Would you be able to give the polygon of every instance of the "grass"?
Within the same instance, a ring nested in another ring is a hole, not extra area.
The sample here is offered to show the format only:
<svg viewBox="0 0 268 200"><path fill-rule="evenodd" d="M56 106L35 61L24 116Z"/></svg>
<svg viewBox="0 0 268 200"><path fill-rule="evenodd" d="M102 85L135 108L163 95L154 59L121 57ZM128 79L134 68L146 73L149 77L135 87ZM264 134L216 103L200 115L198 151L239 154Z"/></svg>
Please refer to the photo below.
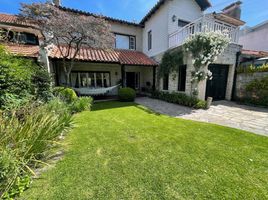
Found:
<svg viewBox="0 0 268 200"><path fill-rule="evenodd" d="M70 133L65 142L68 149L63 160L58 162L56 166L43 174L42 178L34 181L32 188L25 192L22 199L64 199L73 200L96 199L145 199L268 199L268 138L256 135L239 130L220 126L172 118L167 116L159 115L141 106L132 103L108 102L95 105L92 112L84 112L75 116L77 127Z"/></svg>

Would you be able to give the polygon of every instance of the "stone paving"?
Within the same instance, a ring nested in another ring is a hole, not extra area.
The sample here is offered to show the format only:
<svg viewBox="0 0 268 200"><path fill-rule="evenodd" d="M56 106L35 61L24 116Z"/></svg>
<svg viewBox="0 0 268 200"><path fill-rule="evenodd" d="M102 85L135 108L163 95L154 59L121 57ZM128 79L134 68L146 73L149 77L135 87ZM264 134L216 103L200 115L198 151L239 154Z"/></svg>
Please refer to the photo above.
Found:
<svg viewBox="0 0 268 200"><path fill-rule="evenodd" d="M259 108L242 105L237 104L233 102L227 101L218 101L213 103L209 110L196 110L186 107L174 104L169 103L159 100L153 99L146 97L136 98L136 103L140 104L149 108L159 113L169 115L175 117L193 120L211 123L227 126L244 130L252 132L258 134L268 136L268 109L263 108Z"/></svg>

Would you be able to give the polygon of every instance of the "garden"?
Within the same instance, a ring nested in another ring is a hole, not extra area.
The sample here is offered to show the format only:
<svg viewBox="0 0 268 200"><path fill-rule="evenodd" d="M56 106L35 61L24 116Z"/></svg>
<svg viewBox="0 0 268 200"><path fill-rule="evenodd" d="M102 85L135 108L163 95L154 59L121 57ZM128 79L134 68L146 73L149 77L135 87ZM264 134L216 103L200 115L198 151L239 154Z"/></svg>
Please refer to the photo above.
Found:
<svg viewBox="0 0 268 200"><path fill-rule="evenodd" d="M260 199L268 197L268 181L267 170L268 142L267 137L260 136L239 130L216 125L173 118L160 114L134 103L135 91L129 88L122 88L119 92L119 101L115 101L92 104L92 97L77 97L73 90L65 87L53 87L48 72L33 61L11 55L1 47L0 67L1 108L0 123L0 193L2 199L156 199L215 199L224 198L228 199L255 198ZM156 91L153 96L160 99L197 108L205 106L203 101L180 94L166 94ZM60 151L64 153L51 165L50 160Z"/></svg>
<svg viewBox="0 0 268 200"><path fill-rule="evenodd" d="M37 64L32 60L13 56L0 46L0 195L1 199L12 199L20 194L29 187L33 176L36 176L36 169L48 165L46 162L47 158L51 156L60 144L60 140L73 126L73 114L86 110L90 110L92 102L92 98L88 97L78 97L73 90L66 88L58 87L52 88L50 75L48 74L47 70Z"/></svg>
<svg viewBox="0 0 268 200"><path fill-rule="evenodd" d="M236 129L215 125L174 118L159 114L132 102L123 102L113 101L94 104L91 112L83 112L74 116L75 128L71 130L64 141L66 152L62 160L57 163L55 167L43 173L40 179L34 181L30 189L23 193L21 199L118 199L268 199L268 176L267 172L268 160L268 138Z"/></svg>

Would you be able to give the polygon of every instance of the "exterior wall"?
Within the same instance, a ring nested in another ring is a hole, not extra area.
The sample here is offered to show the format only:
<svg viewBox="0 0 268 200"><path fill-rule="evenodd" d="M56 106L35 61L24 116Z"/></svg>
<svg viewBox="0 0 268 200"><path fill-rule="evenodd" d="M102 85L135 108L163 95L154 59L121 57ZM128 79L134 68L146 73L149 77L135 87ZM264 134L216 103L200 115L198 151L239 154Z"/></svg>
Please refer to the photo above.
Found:
<svg viewBox="0 0 268 200"><path fill-rule="evenodd" d="M178 19L179 19L191 22L194 21L202 16L203 12L201 10L200 6L193 0L174 0L169 2L169 6L168 23L168 34L174 33L176 31L180 29L180 27L178 27ZM173 15L177 16L176 17L176 21L174 23L172 20Z"/></svg>
<svg viewBox="0 0 268 200"><path fill-rule="evenodd" d="M121 66L117 64L109 64L93 63L89 63L77 62L72 70L73 71L87 71L110 72L111 80L111 86L118 84L118 83L121 79ZM62 63L60 63L56 66L57 68L57 72L60 84L64 84L66 82L65 79L65 74L63 70Z"/></svg>
<svg viewBox="0 0 268 200"><path fill-rule="evenodd" d="M241 49L241 46L239 45L234 44L230 44L223 53L223 54L218 57L218 59L212 64L220 64L229 65L229 70L227 83L226 90L226 100L231 100L232 94L233 85L234 79L235 67L236 63L236 59L237 51L238 53ZM199 85L199 98L201 99L205 99L206 91L206 81L202 81Z"/></svg>
<svg viewBox="0 0 268 200"><path fill-rule="evenodd" d="M81 71L81 72L85 71L106 72L110 72L111 80L111 86L117 85L121 80L122 76L121 75L121 65L115 64L108 64L104 63L104 64L99 63L95 63L77 62L74 67L72 71ZM153 67L139 66L126 66L125 68L125 72L140 72L140 86L141 88L146 87L146 82L150 82L152 87L153 81ZM61 62L56 66L57 68L57 72L60 84L64 84L66 82L65 79L65 74L63 70L62 64Z"/></svg>
<svg viewBox="0 0 268 200"><path fill-rule="evenodd" d="M143 30L143 52L151 57L160 54L168 49L168 35L179 29L178 24L178 19L182 19L188 21L193 21L202 16L202 12L200 7L198 5L194 0L172 0L167 2L161 6L157 12L153 14L149 20L145 23L145 27ZM148 38L147 33L151 30L152 32L152 49L148 51ZM172 22L172 15L176 15L177 19L175 22Z"/></svg>
<svg viewBox="0 0 268 200"><path fill-rule="evenodd" d="M150 82L151 87L153 84L153 67L139 66L126 66L125 68L125 72L140 72L140 89L148 87L146 86L146 82Z"/></svg>
<svg viewBox="0 0 268 200"><path fill-rule="evenodd" d="M268 23L265 24L257 28L255 28L252 30L242 30L239 39L239 44L243 45L244 50L245 49L254 50L264 51L268 51Z"/></svg>
<svg viewBox="0 0 268 200"><path fill-rule="evenodd" d="M255 72L257 73L244 74L246 73L238 74L237 77L236 82L235 95L237 98L241 98L246 97L246 93L245 89L247 84L256 79L261 79L268 76L268 72Z"/></svg>
<svg viewBox="0 0 268 200"><path fill-rule="evenodd" d="M145 23L145 26L143 30L143 52L150 57L158 54L162 52L167 50L168 46L168 10L169 8L168 3L165 3L157 12L153 14L149 20ZM152 31L152 49L148 51L148 35L147 35L150 30Z"/></svg>
<svg viewBox="0 0 268 200"><path fill-rule="evenodd" d="M223 54L218 57L218 59L212 64L220 64L229 65L229 71L227 84L226 93L226 99L231 101L235 69L237 51L238 53L241 49L241 46L239 45L234 44L230 44L223 53ZM192 90L191 85L191 72L194 70L191 57L186 55L184 59L186 66L187 64L186 75L186 83L185 94L190 95ZM178 86L178 78L177 74L170 74L169 77L169 92L177 92ZM201 81L198 86L199 95L198 98L203 100L205 99L206 91L206 81ZM157 83L159 91L163 89L162 88L163 83L161 78ZM163 53L160 54L154 57L155 60L160 61L161 61L163 54Z"/></svg>
<svg viewBox="0 0 268 200"><path fill-rule="evenodd" d="M138 51L142 51L143 49L143 48L142 41L143 43L142 37L142 33L143 29L144 28L135 26L124 24L122 24L114 22L110 22L111 26L112 32L117 33L123 34L136 36L136 50Z"/></svg>

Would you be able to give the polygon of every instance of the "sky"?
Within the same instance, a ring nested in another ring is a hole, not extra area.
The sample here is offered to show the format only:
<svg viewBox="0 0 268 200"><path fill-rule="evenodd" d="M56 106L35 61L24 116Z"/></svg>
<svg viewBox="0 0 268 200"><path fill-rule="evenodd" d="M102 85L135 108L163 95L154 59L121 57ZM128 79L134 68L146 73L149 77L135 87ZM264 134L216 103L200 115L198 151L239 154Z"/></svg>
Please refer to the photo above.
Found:
<svg viewBox="0 0 268 200"><path fill-rule="evenodd" d="M63 6L77 9L104 15L133 22L139 22L146 14L156 3L159 0L62 0L62 4ZM242 18L247 24L247 26L254 26L264 21L268 20L268 0L243 0L242 9ZM0 0L0 12L4 13L8 13L15 14L19 13L20 4L21 2L25 3L38 2L43 2L46 0ZM221 11L221 9L237 0L210 0L212 7L205 12Z"/></svg>

